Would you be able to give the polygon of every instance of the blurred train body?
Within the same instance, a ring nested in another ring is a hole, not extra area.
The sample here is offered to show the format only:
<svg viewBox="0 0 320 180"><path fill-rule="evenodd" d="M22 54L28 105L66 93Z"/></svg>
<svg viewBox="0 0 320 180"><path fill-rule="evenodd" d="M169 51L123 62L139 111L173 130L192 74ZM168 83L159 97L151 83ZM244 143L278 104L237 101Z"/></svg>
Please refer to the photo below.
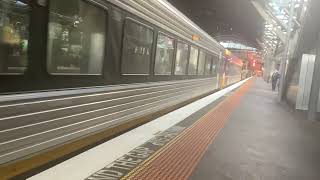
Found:
<svg viewBox="0 0 320 180"><path fill-rule="evenodd" d="M225 49L216 41L166 1L140 0L123 1L119 0L51 0L48 5L39 4L35 1L8 1L0 1L1 18L0 63L0 147L0 164L25 157L99 132L160 110L218 90L241 80L241 65L224 58Z"/></svg>

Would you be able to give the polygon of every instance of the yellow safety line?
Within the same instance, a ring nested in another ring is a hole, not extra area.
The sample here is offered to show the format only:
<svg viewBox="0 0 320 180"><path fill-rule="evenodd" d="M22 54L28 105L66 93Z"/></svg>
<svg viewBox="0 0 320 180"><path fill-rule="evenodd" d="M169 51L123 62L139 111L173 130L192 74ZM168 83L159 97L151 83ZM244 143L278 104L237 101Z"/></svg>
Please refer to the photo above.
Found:
<svg viewBox="0 0 320 180"><path fill-rule="evenodd" d="M168 143L162 147L148 158L143 162L132 170L125 176L120 179L122 180L131 179L129 178L135 175L148 165L156 158L160 155L162 154L162 152L169 148L173 144L179 140L183 135L189 131L191 127L190 127L186 129L178 135Z"/></svg>
<svg viewBox="0 0 320 180"><path fill-rule="evenodd" d="M207 114L209 114L209 112L213 111L221 106L223 102L232 97L229 96L218 104L211 110L198 119L196 122L182 132L168 143L161 148L148 158L139 165L132 170L125 176L120 179L121 180L126 180L130 179L135 176L135 175L141 171L147 166L154 160L161 155L164 151L170 147L176 142L184 135L188 132L195 126L202 121ZM238 88L237 92L239 90Z"/></svg>
<svg viewBox="0 0 320 180"><path fill-rule="evenodd" d="M187 134L191 129L199 123L211 112L222 106L223 103L229 99L233 97L232 96L228 96L228 97L215 106L215 107L201 117L193 124L182 132L182 133L177 136L167 144L165 145L148 158L143 162L135 168L129 172L126 176L122 177L121 180L129 180L131 179L145 168L151 163L158 157L166 150L169 148L176 142L180 139L181 139L183 135ZM245 85L247 83L245 83L239 87L236 91L236 92L241 90L241 87ZM220 128L219 132L221 130Z"/></svg>

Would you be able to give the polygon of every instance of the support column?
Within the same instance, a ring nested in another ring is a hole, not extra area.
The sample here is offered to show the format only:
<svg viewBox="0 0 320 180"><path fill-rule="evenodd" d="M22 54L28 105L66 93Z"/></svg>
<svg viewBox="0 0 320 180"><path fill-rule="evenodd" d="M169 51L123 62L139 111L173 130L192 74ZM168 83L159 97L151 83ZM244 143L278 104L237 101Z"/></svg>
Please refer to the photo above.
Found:
<svg viewBox="0 0 320 180"><path fill-rule="evenodd" d="M287 82L285 82L286 78L285 79L286 75L287 64L290 58L290 48L291 30L293 22L294 4L294 0L291 0L290 11L289 18L287 35L285 52L284 57L281 58L280 71L280 88L278 96L278 100L281 101L284 99L285 91L285 86Z"/></svg>
<svg viewBox="0 0 320 180"><path fill-rule="evenodd" d="M318 37L316 51L316 57L315 61L314 70L312 81L310 96L309 104L309 108L307 116L308 120L317 120L317 114L318 104L320 85L320 34L319 32Z"/></svg>

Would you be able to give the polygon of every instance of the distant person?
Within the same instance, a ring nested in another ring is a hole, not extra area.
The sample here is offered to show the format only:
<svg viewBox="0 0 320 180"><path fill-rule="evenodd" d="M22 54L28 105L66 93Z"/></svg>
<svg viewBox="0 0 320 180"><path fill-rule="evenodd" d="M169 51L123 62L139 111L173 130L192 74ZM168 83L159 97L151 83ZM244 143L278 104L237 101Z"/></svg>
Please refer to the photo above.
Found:
<svg viewBox="0 0 320 180"><path fill-rule="evenodd" d="M278 80L280 79L280 74L278 70L275 70L272 75L271 77L272 85L272 91L276 91L275 90L278 84Z"/></svg>

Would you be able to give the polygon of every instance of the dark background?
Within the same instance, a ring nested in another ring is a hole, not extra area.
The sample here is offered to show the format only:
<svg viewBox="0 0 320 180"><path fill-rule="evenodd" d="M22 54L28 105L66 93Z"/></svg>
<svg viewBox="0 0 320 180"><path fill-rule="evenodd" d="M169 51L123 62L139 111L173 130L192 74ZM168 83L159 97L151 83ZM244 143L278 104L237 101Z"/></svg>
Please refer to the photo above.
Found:
<svg viewBox="0 0 320 180"><path fill-rule="evenodd" d="M255 39L259 38L262 34L263 28L263 19L256 10L249 0L167 0L174 6L187 16L199 26L212 36L215 37L221 35L236 35L240 37L246 41L253 46L257 47L259 46Z"/></svg>

